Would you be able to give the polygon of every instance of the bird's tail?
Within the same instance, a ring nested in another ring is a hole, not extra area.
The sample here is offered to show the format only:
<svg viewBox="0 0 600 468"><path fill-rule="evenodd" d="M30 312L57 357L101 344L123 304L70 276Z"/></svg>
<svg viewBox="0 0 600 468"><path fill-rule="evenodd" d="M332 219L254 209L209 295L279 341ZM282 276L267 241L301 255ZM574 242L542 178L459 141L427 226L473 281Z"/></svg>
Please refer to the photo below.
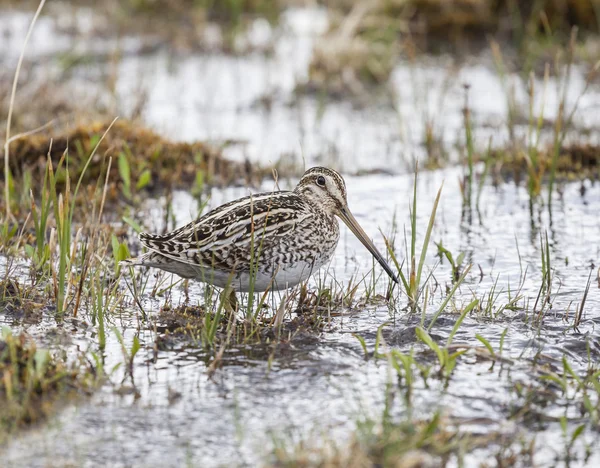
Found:
<svg viewBox="0 0 600 468"><path fill-rule="evenodd" d="M124 260L118 264L122 267L151 267L158 268L171 273L174 273L184 278L193 278L199 275L198 268L178 261L175 261L156 252L148 252L135 258Z"/></svg>
<svg viewBox="0 0 600 468"><path fill-rule="evenodd" d="M156 266L157 262L157 255L153 252L149 252L137 257L123 260L118 263L122 267L129 267Z"/></svg>

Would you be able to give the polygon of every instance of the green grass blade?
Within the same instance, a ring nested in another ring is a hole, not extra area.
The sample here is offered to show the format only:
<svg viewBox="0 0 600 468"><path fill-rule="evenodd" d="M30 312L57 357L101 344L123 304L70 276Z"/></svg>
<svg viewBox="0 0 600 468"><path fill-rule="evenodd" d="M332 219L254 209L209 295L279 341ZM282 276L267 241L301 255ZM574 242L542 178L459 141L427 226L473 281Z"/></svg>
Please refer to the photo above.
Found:
<svg viewBox="0 0 600 468"><path fill-rule="evenodd" d="M455 324L448 338L447 342L447 346L451 345L453 338L468 313L475 308L478 304L480 300L476 299L469 304L467 306L462 312Z"/></svg>
<svg viewBox="0 0 600 468"><path fill-rule="evenodd" d="M450 300L453 296L460 285L464 280L466 276L473 265L469 265L463 273L455 283L453 288L447 296L436 312L429 325L427 329L429 332L443 311Z"/></svg>
<svg viewBox="0 0 600 468"><path fill-rule="evenodd" d="M481 335L476 333L475 338L483 344L492 356L495 356L496 354L493 349L492 345L490 344L488 340Z"/></svg>
<svg viewBox="0 0 600 468"><path fill-rule="evenodd" d="M427 251L430 240L433 227L437 210L443 187L443 183L436 196L430 217L429 223L424 241L423 246L420 257L418 267L416 278L416 284L419 285L423 267L425 262L426 256Z"/></svg>

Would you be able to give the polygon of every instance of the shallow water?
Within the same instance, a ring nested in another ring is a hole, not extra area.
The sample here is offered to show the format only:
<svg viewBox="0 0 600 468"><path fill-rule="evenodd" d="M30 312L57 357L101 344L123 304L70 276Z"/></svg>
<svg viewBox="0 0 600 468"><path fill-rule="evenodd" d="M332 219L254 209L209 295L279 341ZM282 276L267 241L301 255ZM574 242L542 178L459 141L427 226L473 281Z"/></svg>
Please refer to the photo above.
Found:
<svg viewBox="0 0 600 468"><path fill-rule="evenodd" d="M117 396L108 384L88 401L64 412L51 424L21 436L6 448L5 456L13 465L46 465L48 460L79 464L87 460L95 464L150 464L174 466L190 461L195 465L236 463L253 465L265 460L274 440L292 441L325 433L333 439L344 440L360 418L377 417L381 413L389 370L385 361L366 360L353 332L363 336L372 350L378 326L389 320L385 335L388 344L408 353L411 346L423 349L405 329L418 323L418 318L379 305L333 319L317 341L295 341L275 351L270 365L262 352L256 356L235 348L227 352L222 366L210 380L206 372L209 356L186 342L169 351L159 351L157 362L152 362L154 333L143 327L139 335L144 348L136 358L135 381L142 397ZM525 190L509 184L483 189L481 221L471 224L462 221L455 170L421 174L419 197L423 214L429 209L436 186L446 182L433 237L452 251L467 251L484 272L483 279L474 268L456 299L459 306L484 295L497 280L501 288L515 290L520 280L516 238L523 268L529 270L522 289L524 300L535 301L541 280L538 232L548 228L557 282L562 284L540 331L524 323L521 311L507 312L495 320L468 316L455 336L454 343L481 346L474 336L479 332L497 349L501 333L508 327L503 356L516 362L504 371L490 370L491 362L468 357L459 362L446 391L432 378L428 390L417 383L413 404L416 416L427 416L440 407L449 415L464 421L466 429L479 433L516 430L507 418L508 407L516 401L512 388L515 382L531 383L532 359L541 352L558 366L564 353L575 368L583 371L588 363L584 341L589 338L593 360L598 358L600 347L594 328L600 320L597 286L593 285L586 304L586 312L578 333L562 317L569 304L580 302L592 259L597 255L598 226L594 208L600 196L600 189L592 186L582 199L577 186L566 186L564 201L556 206L551 230L544 219L540 225L532 224ZM367 176L347 178L350 205L367 231L378 241L377 225L387 232L394 210L398 220L407 220L411 176ZM349 235L343 235L330 271L346 282L355 271L367 272L371 264L359 242ZM112 320L130 342L137 328L134 310ZM67 323L62 330L84 349L94 343L91 329L72 331ZM112 333L106 352L106 369L122 361L120 346ZM443 338L449 334L457 315L445 313L431 332ZM545 440L560 440L562 434L557 422L537 433ZM446 263L435 268L434 276L441 285L449 284L450 272ZM183 222L186 216L184 208L194 202L182 192L175 199ZM536 460L552 463L554 453L544 449ZM147 301L147 311L153 318L160 304ZM200 287L193 284L190 294L193 299L202 296ZM561 416L562 408L551 406L545 412ZM438 258L429 254L427 265L434 266ZM181 290L174 292L173 303L180 301ZM424 229L426 218L424 214L417 223ZM562 453L563 445L554 443L557 453ZM111 380L117 384L120 380L118 371ZM430 311L441 298L435 295ZM484 450L477 458L482 459L489 455ZM173 402L172 391L180 395ZM399 295L401 306L407 302ZM526 435L529 428L519 427ZM402 404L395 409L401 415Z"/></svg>
<svg viewBox="0 0 600 468"><path fill-rule="evenodd" d="M469 86L468 103L472 113L476 141L485 148L490 137L495 145L502 147L509 137L505 122L508 111L507 94L513 94L518 105L517 116L523 119L522 125L516 125L517 138L526 136L528 124L527 84L517 74L509 74L503 82L498 75L488 54L473 58L471 62L458 63L450 56L425 57L414 62L401 61L392 74L389 92L375 98L353 100L336 100L321 96L305 96L294 94L296 86L305 82L315 36L326 28L327 21L322 10L291 10L282 18L281 35L275 35L273 55L252 54L239 57L216 55L197 55L174 57L168 52L141 56L127 55L120 63L116 87L121 102L127 107L142 89L148 96L144 116L146 122L164 134L179 140L239 140L242 144L227 149L227 156L239 159L245 158L265 164L280 161L330 165L349 173L379 170L395 173L411 171L414 160L428 156L423 146L426 124L430 124L455 161L458 157L455 145L464 141L465 84ZM592 87L585 92L586 68L574 66L568 87L566 108L569 112L577 105L574 121L576 127L586 129L598 124L599 89ZM535 110L549 120L556 117L562 93L562 80L551 77L544 92L543 78L535 79Z"/></svg>
<svg viewBox="0 0 600 468"><path fill-rule="evenodd" d="M413 346L421 363L434 359L415 338L412 329L421 319L405 311L406 298L396 290L397 308L374 304L332 319L317 339L298 339L278 346L269 362L265 353L243 345L226 350L221 368L209 379L207 367L213 357L185 340L154 356L152 323L165 299L142 298L150 323L146 323L132 306L110 320L124 335L128 348L137 332L142 343L133 373L140 398L118 392L124 370L117 369L108 383L86 401L75 403L46 425L21 434L4 449L3 459L9 466L46 466L51 465L180 466L251 465L267 463L274 444L284 442L288 447L304 439L315 445L334 439L343 447L361 418L381 419L387 381L397 382L385 360L366 359L354 332L364 337L370 351L374 350L377 328L387 322L384 332L386 344L407 354ZM116 87L124 109L140 84L150 96L143 116L147 123L175 139L240 139L248 142L228 151L231 157L271 163L283 156L336 166L345 172L349 204L357 219L381 250L385 250L381 233L396 233L397 254L402 261L414 178L409 170L413 157L422 157L423 115L432 115L442 128L443 138L452 145L462 138L463 81L469 81L471 106L479 123L502 122L506 114L506 98L495 72L481 64L466 65L450 73L444 58L426 59L416 65L399 65L392 79L396 92L395 102L359 107L346 101L323 103L313 97L293 97L296 80L303 80L314 36L325 27L326 19L320 11L300 10L287 13L273 57L204 55L173 57L166 53L122 58ZM505 367L469 353L460 359L446 390L438 378L417 379L412 402L413 417L427 417L439 409L460 423L460 429L478 434L497 432L537 438L535 461L540 465L554 465L566 446L558 421L527 425L510 419L511 407L523 400L515 394L515 384L538 385L536 358L559 368L564 354L576 371L584 373L589 364L587 342L592 362L599 360L600 348L596 327L600 322L600 297L595 277L600 246L599 186L586 181L583 196L579 182L565 185L551 207L531 207L526 189L511 183L483 186L479 206L464 207L458 183L462 169L449 169L419 174L417 222L420 248L436 192L444 184L432 238L456 255L462 251L473 266L459 292L430 332L445 341L458 317L456 311L495 288L499 295L494 312L519 290L522 297L515 311L504 311L494 318L473 314L467 317L455 335L454 343L483 347L474 335L481 334L497 349L506 328L503 357L514 361ZM49 318L25 329L44 345L96 350L96 336L85 314L80 321L58 325ZM356 273L369 279L372 262L362 245L344 228L336 254L324 275L346 284ZM548 233L553 273L552 309L547 311L541 326L530 323L542 280L540 238ZM440 261L433 243L429 249L425 274L432 272L429 317L437 309L452 281L448 261ZM189 221L198 211L197 201L186 192L176 192L173 201L176 226ZM149 230L161 230L165 201L149 199L140 215ZM578 122L587 127L597 120L595 108L600 92L592 88L584 100ZM110 331L105 357L108 370L124 360L115 333ZM247 188L212 189L209 207L247 194ZM548 416L571 416L570 432L578 425L576 414L559 399L542 410ZM592 267L592 283L580 327L573 331L573 311L580 302ZM492 132L499 141L506 137L500 124L478 127L476 134L483 142ZM488 460L498 449L492 445L467 455L467 464ZM593 447L589 466L600 463L597 434L586 430L584 440ZM579 71L570 88L575 100L584 85ZM349 175L361 169L385 169L393 174ZM398 395L392 409L398 419L407 411ZM202 298L202 285L190 285L191 300ZM175 306L185 299L178 285L170 298ZM0 314L0 324L21 328L12 317ZM264 96L275 96L269 110L258 103ZM272 190L273 184L266 181L261 189ZM381 280L377 290L383 294L386 286ZM585 450L580 438L575 451Z"/></svg>

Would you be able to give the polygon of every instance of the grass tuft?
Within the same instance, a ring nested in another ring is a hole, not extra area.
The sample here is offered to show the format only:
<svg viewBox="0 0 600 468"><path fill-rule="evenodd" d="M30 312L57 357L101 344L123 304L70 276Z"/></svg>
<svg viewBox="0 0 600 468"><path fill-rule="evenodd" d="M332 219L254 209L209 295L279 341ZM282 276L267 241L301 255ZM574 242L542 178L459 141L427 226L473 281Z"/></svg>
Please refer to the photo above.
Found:
<svg viewBox="0 0 600 468"><path fill-rule="evenodd" d="M0 337L0 443L15 429L32 424L45 419L56 410L56 403L81 395L88 395L97 382L94 368L86 370L80 362L69 364L64 357L50 353L48 350L40 349L24 334L15 336L8 328L3 328Z"/></svg>

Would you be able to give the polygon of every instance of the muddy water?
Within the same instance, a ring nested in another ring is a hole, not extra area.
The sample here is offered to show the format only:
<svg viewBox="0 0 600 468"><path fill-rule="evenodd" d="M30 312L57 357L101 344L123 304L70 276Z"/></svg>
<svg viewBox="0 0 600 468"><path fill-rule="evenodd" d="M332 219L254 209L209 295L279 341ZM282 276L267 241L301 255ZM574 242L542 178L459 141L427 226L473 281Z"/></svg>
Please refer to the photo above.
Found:
<svg viewBox="0 0 600 468"><path fill-rule="evenodd" d="M387 381L396 382L385 360L367 359L352 332L363 336L372 351L378 327L387 322L384 335L387 345L408 353L413 346L421 363L433 362L411 330L420 320L406 311L406 298L396 290L397 308L373 304L334 318L316 338L297 340L278 346L269 362L266 354L250 347L233 347L225 353L222 367L209 379L206 368L213 357L186 341L154 356L156 311L168 300L177 305L184 301L183 291L176 285L170 298L142 298L148 321L132 305L109 319L124 336L128 349L137 332L142 343L133 372L139 399L126 391L130 385L122 366L113 371L109 382L88 400L73 404L48 424L20 435L4 449L3 460L10 466L86 465L175 466L253 465L267 462L274 444L291 447L302 439L316 446L333 439L343 446L361 418L381 419ZM413 157L422 157L423 116L434 118L450 147L461 138L463 94L462 82L469 80L472 107L479 122L493 125L477 127L477 136L485 141L490 133L502 140L507 98L491 68L475 63L450 72L443 58L427 59L414 66L400 65L394 74L395 101L364 107L348 102L323 103L314 98L292 96L296 80L303 80L313 38L327 22L321 11L289 12L280 31L260 34L278 34L274 56L225 57L221 55L170 57L167 53L122 59L117 87L124 109L140 85L149 93L145 121L167 135L180 139L239 139L247 142L230 150L230 156L265 162L278 160L283 155L339 167L348 175L362 169L387 169L394 175L346 176L350 208L383 251L380 229L387 235L395 232L399 259L403 259L413 178L408 169ZM590 270L600 255L599 186L587 182L582 196L580 184L567 184L550 209L531 206L525 189L511 183L484 186L478 207L464 207L458 184L462 169L421 173L418 188L418 225L420 246L436 192L445 184L432 237L456 255L463 251L473 268L455 298L431 331L443 341L456 323L456 311L476 298L483 299L495 286L498 296L494 313L520 290L516 310L501 311L494 319L475 314L466 318L453 342L481 347L474 335L481 334L498 350L501 334L507 329L503 355L514 363L502 368L471 353L462 357L446 389L437 378L417 379L412 402L412 417L426 417L440 409L463 429L480 435L495 432L537 439L536 463L551 466L565 451L560 423L519 424L508 417L521 400L514 390L515 384L537 385L534 359L540 357L558 368L564 354L579 373L588 369L587 342L593 363L600 355L596 328L600 321L600 296L593 281L580 327L573 330L573 311L581 300ZM47 317L39 324L24 328L46 346L96 351L97 336L85 313L81 320L58 325ZM355 274L368 275L372 261L360 243L345 229L334 259L321 276L347 283ZM542 279L540 237L548 233L554 278L552 304L541 327L530 322ZM425 273L432 272L430 316L452 283L449 262L440 260L431 244ZM190 194L178 191L174 198L175 225L189 221L199 208ZM149 230L161 230L165 200L149 200L140 215ZM123 361L120 344L111 330L105 354L105 368L110 370ZM581 125L592 125L598 91L591 89L577 118ZM248 189L212 190L210 207L246 194ZM544 407L543 413L557 419L566 412L563 398ZM467 455L467 462L484 461L498 449L493 445ZM408 411L397 397L393 407L394 417L401 419ZM0 322L18 330L22 325L12 317L0 314ZM573 100L584 86L581 73L572 82ZM202 285L190 286L191 301L202 300ZM570 432L579 424L575 410L568 410ZM586 430L584 440L594 448L598 435ZM600 452L593 448L590 463L600 463ZM275 96L266 108L262 98ZM274 185L266 181L262 189L271 190ZM580 438L575 451L585 450Z"/></svg>

